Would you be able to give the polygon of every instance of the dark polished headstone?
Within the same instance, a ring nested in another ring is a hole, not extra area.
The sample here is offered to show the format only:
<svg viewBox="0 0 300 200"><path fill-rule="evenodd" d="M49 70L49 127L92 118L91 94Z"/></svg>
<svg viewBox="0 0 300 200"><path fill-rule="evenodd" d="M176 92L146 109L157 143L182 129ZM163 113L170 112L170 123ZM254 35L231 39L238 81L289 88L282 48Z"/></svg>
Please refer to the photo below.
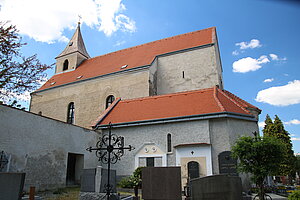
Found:
<svg viewBox="0 0 300 200"><path fill-rule="evenodd" d="M231 157L231 152L229 151L223 151L225 152L221 152L218 156L219 166L219 173L221 174L225 174L233 176L238 176L237 167L237 160Z"/></svg>
<svg viewBox="0 0 300 200"><path fill-rule="evenodd" d="M180 200L182 199L181 192L181 168L179 167L147 167L142 169L142 199L147 200Z"/></svg>
<svg viewBox="0 0 300 200"><path fill-rule="evenodd" d="M241 200L242 198L242 183L240 177L235 176L221 175L213 175L215 176L210 176L199 178L194 179L190 181L191 196L193 200Z"/></svg>
<svg viewBox="0 0 300 200"><path fill-rule="evenodd" d="M108 169L106 169L102 168L101 171L101 179L100 192L106 192L105 189L105 185L107 184L108 178ZM112 185L112 191L111 191L112 193L116 193L117 189L116 191L116 170L110 170L110 185Z"/></svg>
<svg viewBox="0 0 300 200"><path fill-rule="evenodd" d="M81 179L81 192L95 192L95 183L96 169L94 168L92 169L84 169L82 170Z"/></svg>
<svg viewBox="0 0 300 200"><path fill-rule="evenodd" d="M25 177L25 173L4 173L0 172L0 199L3 200L20 200L21 198L24 185Z"/></svg>

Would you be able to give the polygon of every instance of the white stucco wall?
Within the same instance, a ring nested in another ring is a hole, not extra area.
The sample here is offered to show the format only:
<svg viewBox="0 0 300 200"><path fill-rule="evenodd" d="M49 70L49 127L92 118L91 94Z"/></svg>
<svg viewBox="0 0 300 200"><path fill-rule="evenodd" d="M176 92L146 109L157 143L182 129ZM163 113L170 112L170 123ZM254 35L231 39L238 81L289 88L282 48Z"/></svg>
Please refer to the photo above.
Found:
<svg viewBox="0 0 300 200"><path fill-rule="evenodd" d="M191 146L187 146L181 147L176 148L176 166L181 166L180 159L184 157L196 158L197 157L205 157L206 161L206 175L212 175L212 168L211 145L195 145ZM193 152L193 154L190 153Z"/></svg>
<svg viewBox="0 0 300 200"><path fill-rule="evenodd" d="M11 156L10 169L11 172L26 172L25 189L29 186L34 186L39 190L57 187L63 187L66 183L66 178L68 153L80 154L84 157L83 162L84 168L92 168L97 166L98 160L94 153L90 153L85 149L90 146L94 146L95 142L98 138L98 133L79 127L55 120L40 116L27 112L1 105L0 106L0 151L4 151ZM82 163L76 163L77 167L82 165Z"/></svg>
<svg viewBox="0 0 300 200"><path fill-rule="evenodd" d="M197 142L202 143L209 143L210 140L209 135L209 127L208 120L199 120L197 121L189 121L172 123L158 124L138 126L124 127L120 128L113 128L112 133L120 136L124 136L125 140L125 146L131 145L135 147L135 150L131 151L125 151L124 155L118 163L112 166L117 170L117 175L122 176L131 175L134 170L135 170L137 161L134 159L138 156L146 156L146 154L141 154L141 150L147 145L151 144L156 146L160 149L159 155L163 160L166 154L167 166L176 166L176 155L174 147L171 153L167 153L167 135L169 132L172 136L172 147L181 144L193 143ZM107 133L106 129L103 133ZM163 161L162 166L165 162Z"/></svg>

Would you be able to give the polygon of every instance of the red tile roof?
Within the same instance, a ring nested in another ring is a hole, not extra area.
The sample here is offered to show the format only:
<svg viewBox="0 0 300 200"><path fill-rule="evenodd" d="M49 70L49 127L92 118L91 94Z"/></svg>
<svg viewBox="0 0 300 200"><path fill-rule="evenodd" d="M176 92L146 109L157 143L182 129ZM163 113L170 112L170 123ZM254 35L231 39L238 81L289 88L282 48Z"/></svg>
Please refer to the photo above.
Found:
<svg viewBox="0 0 300 200"><path fill-rule="evenodd" d="M196 47L214 43L216 42L216 32L215 27L205 29L176 36L152 42L129 48L85 60L80 66L75 69L75 70L58 74L55 75L46 82L38 91L74 82L99 76L115 72L119 72L121 71L138 67L150 65L156 56L163 54ZM125 65L129 65L123 69L120 68ZM80 79L76 78L82 76Z"/></svg>
<svg viewBox="0 0 300 200"><path fill-rule="evenodd" d="M98 118L98 122L93 125L105 125L110 122L114 124L123 123L144 121L164 119L197 115L201 115L226 112L252 116L252 114L246 109L250 104L244 101L232 94L217 87L212 88L176 93L164 95L147 97L128 100L121 100L111 108L107 110L105 116Z"/></svg>

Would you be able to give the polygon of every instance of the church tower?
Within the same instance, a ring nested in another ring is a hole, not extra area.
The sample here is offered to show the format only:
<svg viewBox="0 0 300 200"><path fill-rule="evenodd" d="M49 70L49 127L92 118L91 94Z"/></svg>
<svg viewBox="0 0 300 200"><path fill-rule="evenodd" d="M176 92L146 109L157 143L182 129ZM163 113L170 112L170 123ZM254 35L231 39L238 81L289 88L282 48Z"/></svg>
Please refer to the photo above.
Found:
<svg viewBox="0 0 300 200"><path fill-rule="evenodd" d="M79 66L82 62L90 57L86 50L80 29L80 23L78 23L78 26L74 34L64 50L55 58L56 60L56 67L55 74L60 73L66 71L72 70Z"/></svg>

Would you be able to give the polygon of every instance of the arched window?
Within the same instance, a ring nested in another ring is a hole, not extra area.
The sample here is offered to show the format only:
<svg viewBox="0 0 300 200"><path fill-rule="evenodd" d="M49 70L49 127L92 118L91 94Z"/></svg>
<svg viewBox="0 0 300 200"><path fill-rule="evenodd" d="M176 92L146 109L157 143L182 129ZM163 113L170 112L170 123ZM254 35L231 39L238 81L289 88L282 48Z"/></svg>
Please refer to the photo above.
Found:
<svg viewBox="0 0 300 200"><path fill-rule="evenodd" d="M112 104L115 99L116 98L112 95L111 95L107 97L106 100L106 108L107 108Z"/></svg>
<svg viewBox="0 0 300 200"><path fill-rule="evenodd" d="M75 115L74 110L75 112L74 102L70 102L72 103L69 103L68 108L67 119L67 123L72 124L74 123L74 113Z"/></svg>
<svg viewBox="0 0 300 200"><path fill-rule="evenodd" d="M63 71L68 70L69 61L66 59L63 64Z"/></svg>
<svg viewBox="0 0 300 200"><path fill-rule="evenodd" d="M171 135L169 132L167 135L167 152L172 152L172 146L171 139Z"/></svg>

